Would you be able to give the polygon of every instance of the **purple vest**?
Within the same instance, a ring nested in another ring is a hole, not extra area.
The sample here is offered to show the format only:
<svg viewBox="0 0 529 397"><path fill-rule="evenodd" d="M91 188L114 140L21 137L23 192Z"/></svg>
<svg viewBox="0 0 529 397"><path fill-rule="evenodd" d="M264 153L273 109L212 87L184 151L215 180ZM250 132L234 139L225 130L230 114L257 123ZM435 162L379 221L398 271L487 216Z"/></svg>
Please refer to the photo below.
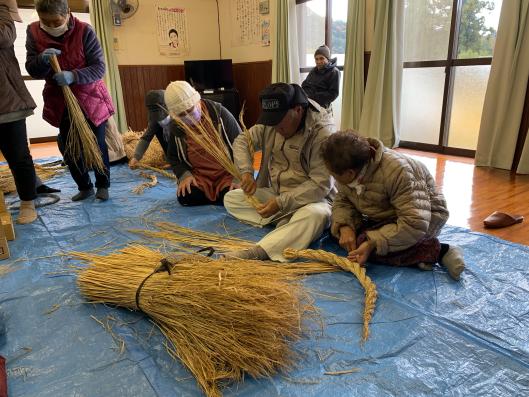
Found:
<svg viewBox="0 0 529 397"><path fill-rule="evenodd" d="M70 15L73 20L69 30L65 33L60 41L49 35L40 28L38 20L30 25L31 32L37 49L39 53L50 47L60 49L63 54L57 57L62 71L70 71L86 67L83 40L86 27L85 23ZM86 117L97 127L109 118L114 112L112 100L102 79L88 84L72 84L70 87ZM66 105L62 90L54 81L51 74L47 76L43 94L44 103L43 118L53 126L59 127Z"/></svg>

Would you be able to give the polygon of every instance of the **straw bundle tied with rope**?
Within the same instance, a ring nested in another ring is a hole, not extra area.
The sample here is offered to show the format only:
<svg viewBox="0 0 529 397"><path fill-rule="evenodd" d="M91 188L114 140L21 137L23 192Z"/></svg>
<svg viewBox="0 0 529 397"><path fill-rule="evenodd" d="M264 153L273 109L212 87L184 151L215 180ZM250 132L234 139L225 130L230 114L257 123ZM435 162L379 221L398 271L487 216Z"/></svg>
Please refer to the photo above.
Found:
<svg viewBox="0 0 529 397"><path fill-rule="evenodd" d="M76 161L82 158L83 164L86 168L96 170L102 173L105 171L105 167L96 137L89 125L77 100L70 87L66 85L61 87L64 95L66 107L67 107L70 121L70 128L67 139L65 143L65 155ZM57 73L62 71L56 56L54 54L50 59L51 67Z"/></svg>
<svg viewBox="0 0 529 397"><path fill-rule="evenodd" d="M167 111L171 117L183 130L187 136L200 146L221 165L221 167L236 179L242 181L242 176L238 168L234 163L230 155L230 152L222 136L221 129L221 125L214 126L212 119L206 112L202 112L200 121L193 120L191 124L187 124L183 119L173 112ZM255 196L247 196L250 203L257 209L261 204ZM216 133L209 132L214 130ZM250 135L246 134L247 138Z"/></svg>
<svg viewBox="0 0 529 397"><path fill-rule="evenodd" d="M243 381L245 374L255 377L268 377L280 371L286 370L294 364L296 355L289 344L301 338L304 323L303 319L316 320L318 316L311 297L299 282L299 277L295 272L273 266L268 266L259 261L234 259L228 260L215 260L198 255L164 258L163 253L141 246L130 246L104 257L90 253L72 253L73 257L88 262L88 266L79 272L78 285L82 293L90 302L111 304L144 312L154 321L169 342L166 347L171 357L180 359L195 377L207 396L221 396L221 388L231 382Z"/></svg>
<svg viewBox="0 0 529 397"><path fill-rule="evenodd" d="M61 161L57 161L49 163L41 164L34 164L35 169L36 173L42 181L46 181L60 174L64 171L66 167L61 166ZM12 173L8 165L0 165L0 190L6 193L16 192L16 186L13 178Z"/></svg>
<svg viewBox="0 0 529 397"><path fill-rule="evenodd" d="M292 259L303 258L321 261L327 263L337 266L346 271L354 274L365 291L365 297L363 319L363 326L362 339L365 343L369 336L369 323L374 313L377 296L376 286L370 278L366 274L366 269L357 263L323 250L312 250L308 249L304 250L297 250L290 248L284 250L283 254L285 258Z"/></svg>
<svg viewBox="0 0 529 397"><path fill-rule="evenodd" d="M153 139L138 164L139 167L148 166L159 169L163 169L167 168L169 164L167 163L164 152L158 140L159 139ZM143 134L143 130L139 132L130 130L121 135L127 158L133 159L136 147Z"/></svg>

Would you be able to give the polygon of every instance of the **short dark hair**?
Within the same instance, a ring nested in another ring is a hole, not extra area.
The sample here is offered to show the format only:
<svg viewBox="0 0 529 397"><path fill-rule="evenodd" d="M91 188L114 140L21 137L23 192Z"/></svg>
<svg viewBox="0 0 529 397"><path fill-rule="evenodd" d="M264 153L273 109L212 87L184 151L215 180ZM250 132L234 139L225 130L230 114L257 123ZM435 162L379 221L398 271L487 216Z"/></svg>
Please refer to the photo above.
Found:
<svg viewBox="0 0 529 397"><path fill-rule="evenodd" d="M69 7L67 0L35 0L35 7L37 12L54 15L60 15L64 16L68 15Z"/></svg>
<svg viewBox="0 0 529 397"><path fill-rule="evenodd" d="M351 169L358 172L371 158L371 149L367 138L361 136L353 130L347 130L345 131L339 131L329 136L323 143L321 149L321 154L327 168L333 173L337 175L341 175L346 171Z"/></svg>
<svg viewBox="0 0 529 397"><path fill-rule="evenodd" d="M168 33L169 37L171 34L171 33L175 33L177 37L179 36L177 30L175 29L170 29Z"/></svg>

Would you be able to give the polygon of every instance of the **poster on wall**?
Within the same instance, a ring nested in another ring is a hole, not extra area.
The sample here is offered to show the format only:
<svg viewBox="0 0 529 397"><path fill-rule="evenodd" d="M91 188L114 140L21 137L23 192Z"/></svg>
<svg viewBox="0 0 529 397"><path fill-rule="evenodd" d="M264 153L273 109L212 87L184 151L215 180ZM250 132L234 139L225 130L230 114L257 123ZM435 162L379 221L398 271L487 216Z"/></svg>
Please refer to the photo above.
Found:
<svg viewBox="0 0 529 397"><path fill-rule="evenodd" d="M168 6L162 3L155 4L156 12L156 21L158 41L159 51L161 55L178 57L189 54L190 48L188 38L188 34L186 12L184 8Z"/></svg>
<svg viewBox="0 0 529 397"><path fill-rule="evenodd" d="M261 17L259 9L260 0L231 0L230 2L231 20L235 22L231 25L232 33L232 46L239 46L255 44L262 42L262 34Z"/></svg>

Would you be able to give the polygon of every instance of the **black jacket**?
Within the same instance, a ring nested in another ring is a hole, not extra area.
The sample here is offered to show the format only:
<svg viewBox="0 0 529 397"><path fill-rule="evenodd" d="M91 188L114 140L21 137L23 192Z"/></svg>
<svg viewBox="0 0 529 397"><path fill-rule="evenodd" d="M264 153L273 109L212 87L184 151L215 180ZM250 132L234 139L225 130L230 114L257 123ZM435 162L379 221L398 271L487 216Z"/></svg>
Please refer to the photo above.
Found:
<svg viewBox="0 0 529 397"><path fill-rule="evenodd" d="M187 158L187 152L186 135L183 129L176 125L171 130L171 135L168 142L167 159L171 166L175 175L180 181L192 172L192 167ZM220 125L221 130L220 132L225 142L230 150L230 155L232 155L232 143L239 134L241 130L234 116L224 107L219 103L206 99L201 99L205 104L214 125ZM219 124L219 118L221 122Z"/></svg>
<svg viewBox="0 0 529 397"><path fill-rule="evenodd" d="M336 64L337 59L333 57L323 70L319 70L316 66L312 69L306 79L303 81L302 86L308 97L316 101L321 106L326 108L338 97L339 93L340 72L337 67Z"/></svg>

